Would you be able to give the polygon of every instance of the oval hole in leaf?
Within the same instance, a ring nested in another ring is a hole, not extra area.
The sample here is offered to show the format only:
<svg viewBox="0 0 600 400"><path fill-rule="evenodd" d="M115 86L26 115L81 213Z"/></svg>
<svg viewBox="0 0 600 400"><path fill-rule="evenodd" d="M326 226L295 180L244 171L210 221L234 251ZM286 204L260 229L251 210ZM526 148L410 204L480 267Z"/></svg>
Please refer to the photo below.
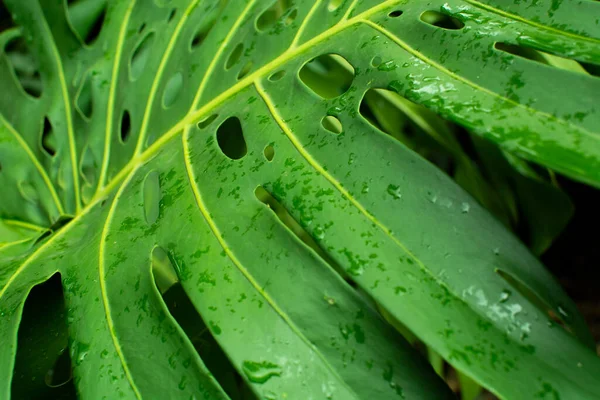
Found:
<svg viewBox="0 0 600 400"><path fill-rule="evenodd" d="M145 219L148 225L154 224L158 218L160 213L160 207L161 191L158 171L151 171L146 175L143 186L143 197L144 213Z"/></svg>
<svg viewBox="0 0 600 400"><path fill-rule="evenodd" d="M339 119L333 116L325 116L321 121L322 126L331 133L338 134L342 133L343 129L343 127Z"/></svg>
<svg viewBox="0 0 600 400"><path fill-rule="evenodd" d="M179 279L169 257L169 255L162 247L156 247L152 250L151 259L152 271L156 286L161 294L163 294L175 284L179 282Z"/></svg>
<svg viewBox="0 0 600 400"><path fill-rule="evenodd" d="M285 17L284 23L286 26L291 24L296 18L298 13L297 9L295 9L291 11L286 18Z"/></svg>
<svg viewBox="0 0 600 400"><path fill-rule="evenodd" d="M336 10L340 7L344 0L330 0L327 7L328 11L332 12Z"/></svg>
<svg viewBox="0 0 600 400"><path fill-rule="evenodd" d="M46 281L33 287L26 298L19 326L14 371L11 386L11 394L13 399L72 399L77 398L74 384L71 378L71 363L70 354L68 350L69 338L64 297L60 274L56 273Z"/></svg>
<svg viewBox="0 0 600 400"><path fill-rule="evenodd" d="M513 44L502 42L494 42L494 48L499 51L513 55L517 57L532 61L555 68L582 74L589 76L589 74L582 64L573 59L565 58L536 49L535 48L519 44Z"/></svg>
<svg viewBox="0 0 600 400"><path fill-rule="evenodd" d="M376 129L409 146L413 146L413 138L422 134L421 130L430 135L436 140L442 141L446 140L443 132L447 132L449 128L436 114L424 107L405 98L394 91L378 88L370 88L364 95L360 103L359 110L360 115L371 125ZM446 159L440 150L437 160L431 160L442 169L446 170L440 163Z"/></svg>
<svg viewBox="0 0 600 400"><path fill-rule="evenodd" d="M355 71L352 65L346 59L339 55L335 54L325 54L314 58L305 64L300 70L299 76L303 83L319 96L325 99L329 99L337 97L345 93L350 87L355 75Z"/></svg>
<svg viewBox="0 0 600 400"><path fill-rule="evenodd" d="M217 130L217 140L219 147L224 154L231 159L236 160L240 159L246 155L247 151L247 146L244 138L241 124L239 118L235 117L230 117L221 124Z"/></svg>
<svg viewBox="0 0 600 400"><path fill-rule="evenodd" d="M91 74L87 73L84 78L82 82L76 95L75 106L78 112L84 119L88 120L91 118L93 111L92 90L91 79Z"/></svg>
<svg viewBox="0 0 600 400"><path fill-rule="evenodd" d="M218 114L213 114L199 121L197 125L199 129L203 129L210 125L218 116Z"/></svg>
<svg viewBox="0 0 600 400"><path fill-rule="evenodd" d="M132 54L129 66L130 70L130 75L131 79L135 81L140 76L144 69L146 63L150 54L151 49L153 44L155 35L152 31L144 37L139 43L136 47Z"/></svg>
<svg viewBox="0 0 600 400"><path fill-rule="evenodd" d="M42 147L48 155L53 156L56 154L57 144L52 125L47 117L44 118L41 140Z"/></svg>
<svg viewBox="0 0 600 400"><path fill-rule="evenodd" d="M285 70L280 70L282 71L278 71L269 76L268 79L269 81L274 82L279 80L285 76L286 72Z"/></svg>
<svg viewBox="0 0 600 400"><path fill-rule="evenodd" d="M458 30L462 29L465 25L462 21L458 20L458 19L437 11L430 10L425 12L421 14L420 19L424 22L431 25L441 28L449 30Z"/></svg>
<svg viewBox="0 0 600 400"><path fill-rule="evenodd" d="M256 24L256 28L260 31L266 31L271 27L287 12L291 5L291 0L275 0L271 6L264 10L261 14L257 19Z"/></svg>
<svg viewBox="0 0 600 400"><path fill-rule="evenodd" d="M394 10L387 15L392 18L396 18L402 15L403 13L403 11L399 10Z"/></svg>
<svg viewBox="0 0 600 400"><path fill-rule="evenodd" d="M131 131L131 120L129 111L125 110L124 109L120 123L120 135L121 141L122 143L126 143L130 135Z"/></svg>
<svg viewBox="0 0 600 400"><path fill-rule="evenodd" d="M253 66L253 62L251 61L247 61L245 65L243 67L238 74L237 79L239 80L245 77L251 70Z"/></svg>
<svg viewBox="0 0 600 400"><path fill-rule="evenodd" d="M313 238L310 233L306 231L303 227L277 199L266 189L262 186L257 186L254 192L255 196L260 202L264 204L272 211L282 224L286 226L295 237L317 253L319 257L345 278L348 276L340 265L335 261L318 245L317 240L321 240L324 236L320 238L319 237Z"/></svg>
<svg viewBox="0 0 600 400"><path fill-rule="evenodd" d="M183 86L183 76L180 72L176 72L168 81L165 87L163 98L163 107L168 108L172 106L178 98L180 93Z"/></svg>
<svg viewBox="0 0 600 400"><path fill-rule="evenodd" d="M226 61L225 68L227 70L231 69L239 60L242 54L244 47L243 43L239 43L233 50Z"/></svg>
<svg viewBox="0 0 600 400"><path fill-rule="evenodd" d="M264 155L267 160L269 162L273 160L275 153L274 146L272 145L267 145L264 150Z"/></svg>
<svg viewBox="0 0 600 400"><path fill-rule="evenodd" d="M202 44L214 26L215 26L216 20L215 16L207 22L201 25L198 29L194 34L190 43L190 50L194 50Z"/></svg>
<svg viewBox="0 0 600 400"><path fill-rule="evenodd" d="M152 252L152 273L156 286L169 313L179 326L213 376L229 396L233 399L240 399L239 392L250 393L250 389L243 380L215 339L215 335L221 334L221 329L216 321L211 321L207 324L199 313L179 280L177 263L173 254L160 247L155 247Z"/></svg>
<svg viewBox="0 0 600 400"><path fill-rule="evenodd" d="M100 34L102 29L106 14L106 5L102 11L97 17L93 24L87 33L84 37L84 42L88 45L92 45L96 41Z"/></svg>
<svg viewBox="0 0 600 400"><path fill-rule="evenodd" d="M5 47L5 53L7 58L20 85L25 92L31 96L37 98L41 96L43 88L43 83L40 76L37 61L29 51L26 45L25 40L21 37L16 37L9 41Z"/></svg>
<svg viewBox="0 0 600 400"><path fill-rule="evenodd" d="M85 44L89 45L93 44L99 36L105 20L107 5L107 1L74 1L68 0L67 16L76 34Z"/></svg>
<svg viewBox="0 0 600 400"><path fill-rule="evenodd" d="M175 16L176 14L177 9L173 8L170 12L168 17L167 22L171 22Z"/></svg>

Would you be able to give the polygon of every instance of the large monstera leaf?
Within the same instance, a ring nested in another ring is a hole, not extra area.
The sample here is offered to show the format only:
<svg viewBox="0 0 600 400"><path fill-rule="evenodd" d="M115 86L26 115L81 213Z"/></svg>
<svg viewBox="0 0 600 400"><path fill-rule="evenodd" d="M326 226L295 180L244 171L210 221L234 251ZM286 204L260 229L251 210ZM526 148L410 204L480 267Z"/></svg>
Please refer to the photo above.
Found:
<svg viewBox="0 0 600 400"><path fill-rule="evenodd" d="M445 398L450 390L392 327L398 320L447 361L503 398L591 399L600 397L600 364L583 321L570 300L526 248L443 173L391 137L378 130L360 109L368 90L421 105L472 130L517 155L593 185L600 185L599 109L600 3L592 1L515 2L506 0L315 0L311 1L211 0L64 1L6 0L17 27L1 34L0 85L0 218L0 398L16 397L20 353L35 343L52 356L53 340L17 341L24 333L19 328L28 294L58 273L64 289L67 332L55 337L68 338L76 392L83 398L243 398L227 389L206 358L199 355L163 297L177 283L223 353L256 397L268 399ZM23 56L34 60L40 71L22 72L18 62ZM15 57L16 42L30 50Z"/></svg>

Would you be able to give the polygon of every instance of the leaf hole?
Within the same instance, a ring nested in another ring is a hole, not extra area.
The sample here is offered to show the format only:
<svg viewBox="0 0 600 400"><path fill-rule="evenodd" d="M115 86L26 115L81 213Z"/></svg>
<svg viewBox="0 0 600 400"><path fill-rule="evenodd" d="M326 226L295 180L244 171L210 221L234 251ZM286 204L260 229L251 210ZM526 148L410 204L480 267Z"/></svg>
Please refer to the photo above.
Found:
<svg viewBox="0 0 600 400"><path fill-rule="evenodd" d="M87 73L82 81L75 98L75 106L79 114L86 120L90 120L93 112L92 85L91 74Z"/></svg>
<svg viewBox="0 0 600 400"><path fill-rule="evenodd" d="M146 35L138 44L132 54L129 66L130 78L134 81L138 79L141 75L144 69L149 57L154 40L155 34L152 32Z"/></svg>
<svg viewBox="0 0 600 400"><path fill-rule="evenodd" d="M517 44L513 44L502 42L496 42L494 45L494 49L521 58L541 64L547 65L555 68L587 75L589 74L584 65L574 60L562 57L539 50L528 46Z"/></svg>
<svg viewBox="0 0 600 400"><path fill-rule="evenodd" d="M91 2L89 1L68 1L67 16L77 36L87 45L91 45L96 41L100 34L105 20L107 9L107 1L101 1Z"/></svg>
<svg viewBox="0 0 600 400"><path fill-rule="evenodd" d="M177 10L178 9L173 8L170 12L168 18L167 17L167 22L170 23L174 18L176 14Z"/></svg>
<svg viewBox="0 0 600 400"><path fill-rule="evenodd" d="M247 152L247 146L243 134L243 132L240 120L236 117L230 117L221 124L217 130L217 142L222 152L231 159L236 160L243 158Z"/></svg>
<svg viewBox="0 0 600 400"><path fill-rule="evenodd" d="M409 143L411 139L419 132L418 126L409 115L420 115L424 118L429 117L429 121L436 121L437 115L423 106L415 103L403 97L394 91L377 88L371 88L366 92L361 100L359 107L359 113L364 119L376 129L403 143Z"/></svg>
<svg viewBox="0 0 600 400"><path fill-rule="evenodd" d="M394 10L387 15L392 18L396 18L402 15L403 13L403 11L399 10Z"/></svg>
<svg viewBox="0 0 600 400"><path fill-rule="evenodd" d="M227 59L225 66L225 69L228 70L230 69L240 60L244 47L243 43L239 43L232 51Z"/></svg>
<svg viewBox="0 0 600 400"><path fill-rule="evenodd" d="M260 185L256 187L254 193L256 198L270 209L281 223L288 228L293 235L301 242L314 251L321 259L344 277L347 276L346 272L320 247L315 239L289 212L267 189Z"/></svg>
<svg viewBox="0 0 600 400"><path fill-rule="evenodd" d="M285 76L286 72L285 70L280 70L282 71L278 71L272 74L268 77L268 80L272 82L275 82L279 80Z"/></svg>
<svg viewBox="0 0 600 400"><path fill-rule="evenodd" d="M192 40L190 44L190 50L194 50L202 44L214 26L216 21L216 20L212 19L209 23L201 25L199 29L196 31L192 37Z"/></svg>
<svg viewBox="0 0 600 400"><path fill-rule="evenodd" d="M342 133L343 129L343 127L339 119L333 116L324 116L326 117L322 118L321 123L322 127L328 131L337 135L338 134Z"/></svg>
<svg viewBox="0 0 600 400"><path fill-rule="evenodd" d="M256 28L260 31L265 31L272 27L279 21L281 17L287 13L292 4L292 0L276 0L266 9L260 14L256 21Z"/></svg>
<svg viewBox="0 0 600 400"><path fill-rule="evenodd" d="M143 185L143 203L145 219L148 225L153 225L158 219L160 212L161 189L160 185L159 174L157 171L150 171L145 177Z"/></svg>
<svg viewBox="0 0 600 400"><path fill-rule="evenodd" d="M264 155L267 160L269 162L273 160L275 153L274 146L270 144L271 145L267 145L264 150Z"/></svg>
<svg viewBox="0 0 600 400"><path fill-rule="evenodd" d="M344 0L330 0L327 6L327 10L330 12L332 12L336 10L340 7Z"/></svg>
<svg viewBox="0 0 600 400"><path fill-rule="evenodd" d="M130 114L128 110L124 110L124 111L121 118L120 125L120 134L121 142L125 144L128 140L130 136L131 130L131 119Z"/></svg>
<svg viewBox="0 0 600 400"><path fill-rule="evenodd" d="M160 247L154 247L151 257L152 263L152 276L163 301L169 313L183 332L207 368L231 399L240 398L239 391L251 393L250 389L239 374L215 338L223 332L216 321L206 322L197 310L192 301L181 284L178 273L178 264L173 253ZM183 365L189 364L193 360L182 360Z"/></svg>
<svg viewBox="0 0 600 400"><path fill-rule="evenodd" d="M42 147L48 155L53 156L56 154L57 147L56 138L53 127L49 119L45 116L43 123L42 134L41 139Z"/></svg>
<svg viewBox="0 0 600 400"><path fill-rule="evenodd" d="M5 48L5 54L22 89L29 95L35 98L40 98L43 90L43 85L39 71L37 61L29 50L23 37L16 37L8 42Z"/></svg>
<svg viewBox="0 0 600 400"><path fill-rule="evenodd" d="M218 116L218 114L213 114L209 116L208 116L203 119L199 121L197 125L199 129L204 129L210 125L211 123L215 121L215 120Z"/></svg>
<svg viewBox="0 0 600 400"><path fill-rule="evenodd" d="M168 108L172 106L176 101L180 94L183 86L183 76L179 71L169 79L165 87L163 95L162 103L164 108Z"/></svg>
<svg viewBox="0 0 600 400"><path fill-rule="evenodd" d="M448 30L458 30L462 29L465 25L463 22L456 18L440 12L431 10L422 13L420 19L424 22L431 25Z"/></svg>
<svg viewBox="0 0 600 400"><path fill-rule="evenodd" d="M75 386L72 377L72 368L71 355L68 350L69 338L64 297L60 274L56 273L44 282L34 286L29 293L25 302L18 332L16 360L11 385L11 397L16 399L61 398L77 398Z"/></svg>
<svg viewBox="0 0 600 400"><path fill-rule="evenodd" d="M296 18L298 13L297 9L294 9L288 14L284 21L284 23L287 27L288 26L293 23L293 22Z"/></svg>
<svg viewBox="0 0 600 400"><path fill-rule="evenodd" d="M239 80L243 78L248 75L248 73L252 70L253 64L253 62L251 61L247 61L245 65L243 67L238 74L237 79Z"/></svg>
<svg viewBox="0 0 600 400"><path fill-rule="evenodd" d="M89 30L84 37L84 42L88 45L92 45L96 41L100 34L103 26L106 14L106 5L102 11L97 17L92 25L91 25Z"/></svg>
<svg viewBox="0 0 600 400"><path fill-rule="evenodd" d="M67 215L62 215L50 226L49 230L53 232L57 232L65 226L69 224L73 219L73 216Z"/></svg>
<svg viewBox="0 0 600 400"><path fill-rule="evenodd" d="M52 231L50 230L46 230L36 239L33 246L35 247L36 246L40 243L41 243L52 235Z"/></svg>
<svg viewBox="0 0 600 400"><path fill-rule="evenodd" d="M351 86L355 75L355 71L352 65L343 57L337 54L326 54L313 58L300 69L299 76L303 83L319 96L325 99L329 99L337 97L345 93Z"/></svg>

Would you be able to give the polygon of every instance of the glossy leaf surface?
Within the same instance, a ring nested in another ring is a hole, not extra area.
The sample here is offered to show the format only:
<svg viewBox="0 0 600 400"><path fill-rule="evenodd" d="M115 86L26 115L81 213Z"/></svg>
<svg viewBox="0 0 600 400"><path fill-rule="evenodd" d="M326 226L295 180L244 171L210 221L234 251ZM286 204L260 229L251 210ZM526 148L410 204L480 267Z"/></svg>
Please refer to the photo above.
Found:
<svg viewBox="0 0 600 400"><path fill-rule="evenodd" d="M5 188L0 206L0 336L0 396L9 398L18 351L19 322L30 290L59 272L64 290L73 381L81 398L235 398L209 359L201 354L165 301L166 291L177 281L229 362L257 398L294 398L445 398L450 392L436 374L366 299L372 298L389 321L398 320L450 363L503 398L599 398L600 365L584 322L567 296L529 251L450 178L360 115L360 104L369 89L384 88L464 126L517 155L599 187L598 100L600 80L589 72L600 62L599 3L562 0L521 8L500 0L363 1L151 0L109 2L86 0L77 9L56 1L6 0L18 27L0 34L0 85L0 187ZM555 57L544 63L515 55L518 46L581 62L579 70L559 68ZM21 73L5 49L18 39L38 70Z"/></svg>

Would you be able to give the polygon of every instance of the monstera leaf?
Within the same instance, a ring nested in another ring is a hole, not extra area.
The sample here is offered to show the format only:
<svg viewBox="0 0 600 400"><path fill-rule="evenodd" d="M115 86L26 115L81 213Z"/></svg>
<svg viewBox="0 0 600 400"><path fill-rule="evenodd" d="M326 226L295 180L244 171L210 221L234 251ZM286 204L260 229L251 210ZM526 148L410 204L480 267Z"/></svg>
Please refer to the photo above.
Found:
<svg viewBox="0 0 600 400"><path fill-rule="evenodd" d="M19 398L78 395L82 398L201 398L328 399L445 398L452 392L393 327L400 323L459 370L502 398L599 399L600 364L581 316L557 284L528 250L450 178L381 129L367 113L369 96L399 96L398 109L415 118L411 104L419 104L501 146L503 150L600 187L599 115L597 110L600 3L591 1L516 2L505 0L315 0L311 1L211 0L64 1L5 0L16 26L0 34L0 185L3 189L0 204L0 397ZM57 378L60 363L72 364L73 380Z"/></svg>

